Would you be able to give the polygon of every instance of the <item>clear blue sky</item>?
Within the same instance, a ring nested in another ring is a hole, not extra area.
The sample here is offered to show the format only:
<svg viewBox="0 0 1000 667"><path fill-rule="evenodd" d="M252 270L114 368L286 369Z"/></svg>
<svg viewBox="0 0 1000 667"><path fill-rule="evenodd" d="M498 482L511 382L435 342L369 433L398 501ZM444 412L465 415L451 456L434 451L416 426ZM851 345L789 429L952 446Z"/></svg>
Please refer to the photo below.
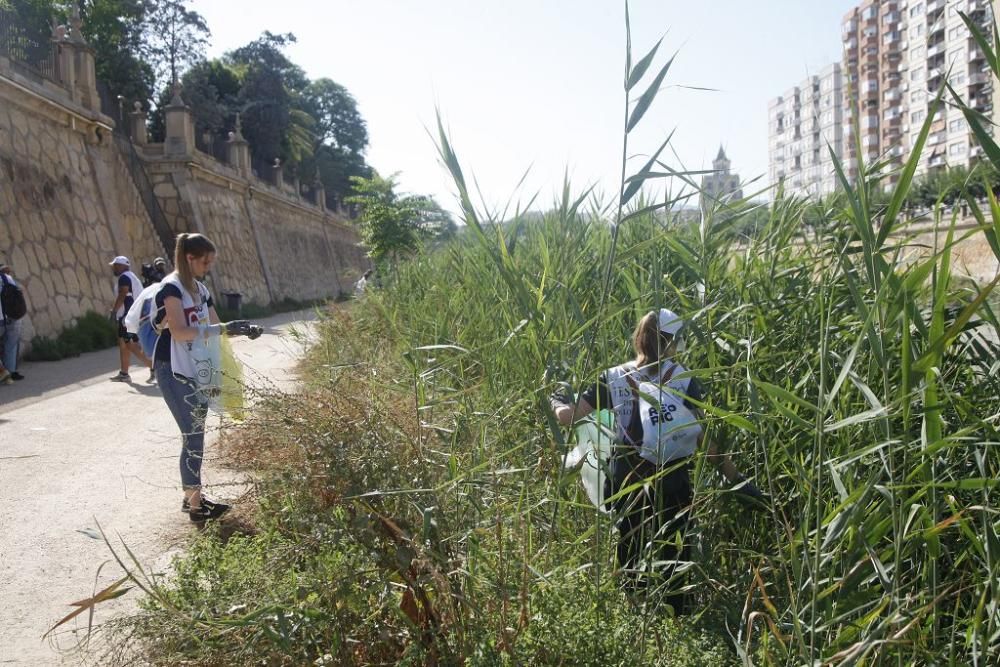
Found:
<svg viewBox="0 0 1000 667"><path fill-rule="evenodd" d="M514 187L529 165L531 174L516 197L522 200L538 191L540 208L547 207L559 191L566 169L577 190L594 183L604 192L615 192L620 166L623 115L624 3L611 0L328 0L193 0L191 7L204 15L213 31L210 57L254 40L263 31L295 33L299 41L286 52L311 78L328 77L347 87L356 98L370 132L369 162L384 175L399 172L403 191L432 194L447 208L455 210L453 190L426 130L434 127L435 106L441 109L460 158L492 204L502 204L515 196ZM662 56L679 51L665 88L633 137L632 155L652 151L674 127L673 150L688 169L708 168L721 143L743 179L767 174L767 102L841 56L840 22L855 0L635 0L631 5L635 59L665 33ZM717 92L697 91L677 86L713 88Z"/></svg>

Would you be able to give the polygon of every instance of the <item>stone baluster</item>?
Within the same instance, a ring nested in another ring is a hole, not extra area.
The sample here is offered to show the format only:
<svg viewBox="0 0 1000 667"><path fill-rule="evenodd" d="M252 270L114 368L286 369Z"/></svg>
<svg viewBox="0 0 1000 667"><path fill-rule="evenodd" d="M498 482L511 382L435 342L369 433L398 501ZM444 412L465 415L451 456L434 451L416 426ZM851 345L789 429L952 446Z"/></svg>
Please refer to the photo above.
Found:
<svg viewBox="0 0 1000 667"><path fill-rule="evenodd" d="M272 171L274 179L274 183L279 189L283 189L284 185L283 169L280 158L275 158L272 168Z"/></svg>
<svg viewBox="0 0 1000 667"><path fill-rule="evenodd" d="M192 154L195 146L194 134L195 130L191 112L181 97L181 84L175 80L172 87L173 95L168 105L165 109L165 118L166 132L164 153L169 156L188 156Z"/></svg>
<svg viewBox="0 0 1000 667"><path fill-rule="evenodd" d="M69 42L72 46L72 55L74 62L74 74L73 99L86 108L95 111L100 111L100 100L97 92L96 79L96 67L94 51L85 40L82 30L82 21L78 6L74 5L74 9L70 22L71 28L69 36Z"/></svg>
<svg viewBox="0 0 1000 667"><path fill-rule="evenodd" d="M322 210L326 210L326 204L325 189L321 179L318 168L317 167L313 182L313 189L316 205Z"/></svg>
<svg viewBox="0 0 1000 667"><path fill-rule="evenodd" d="M229 164L233 167L245 178L249 178L251 171L251 164L249 148L249 144L242 134L241 116L238 112L236 115L234 131L229 133L227 151Z"/></svg>
<svg viewBox="0 0 1000 667"><path fill-rule="evenodd" d="M146 145L148 142L147 125L147 114L143 111L141 102L135 101L133 106L134 110L129 115L133 143L137 145Z"/></svg>

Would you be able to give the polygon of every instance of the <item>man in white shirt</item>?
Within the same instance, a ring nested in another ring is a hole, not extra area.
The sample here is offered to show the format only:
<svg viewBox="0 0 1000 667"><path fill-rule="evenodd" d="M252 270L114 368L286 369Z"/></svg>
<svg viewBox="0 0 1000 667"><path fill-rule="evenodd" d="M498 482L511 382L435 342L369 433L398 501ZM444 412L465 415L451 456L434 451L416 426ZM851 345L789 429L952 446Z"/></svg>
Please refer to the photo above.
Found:
<svg viewBox="0 0 1000 667"><path fill-rule="evenodd" d="M151 360L145 356L139 344L137 335L129 333L124 326L123 321L125 315L143 288L140 280L130 269L130 260L124 256L116 256L110 263L116 279L116 298L110 313L110 318L118 324L118 343L120 355L120 372L109 379L113 382L129 382L131 378L129 374L130 355L134 355L146 366L150 369L149 382L154 379Z"/></svg>

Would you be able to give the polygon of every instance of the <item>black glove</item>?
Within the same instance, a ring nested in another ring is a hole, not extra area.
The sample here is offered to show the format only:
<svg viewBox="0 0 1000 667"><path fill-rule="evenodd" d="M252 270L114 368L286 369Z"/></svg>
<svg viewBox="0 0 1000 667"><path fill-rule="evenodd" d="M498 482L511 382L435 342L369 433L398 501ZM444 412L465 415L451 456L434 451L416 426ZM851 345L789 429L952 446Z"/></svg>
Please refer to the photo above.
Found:
<svg viewBox="0 0 1000 667"><path fill-rule="evenodd" d="M747 481L745 477L741 476L737 481L737 488L733 489L745 500L750 501L755 505L766 503L766 497L752 482Z"/></svg>
<svg viewBox="0 0 1000 667"><path fill-rule="evenodd" d="M262 326L250 324L246 336L251 340L254 340L258 338L262 335L264 330Z"/></svg>
<svg viewBox="0 0 1000 667"><path fill-rule="evenodd" d="M249 321L245 320L234 320L225 323L225 328L226 334L230 336L245 335L249 335L251 325Z"/></svg>
<svg viewBox="0 0 1000 667"><path fill-rule="evenodd" d="M554 411L557 406L567 405L571 405L573 401L573 392L572 388L568 383L560 382L557 388L550 396L550 405Z"/></svg>

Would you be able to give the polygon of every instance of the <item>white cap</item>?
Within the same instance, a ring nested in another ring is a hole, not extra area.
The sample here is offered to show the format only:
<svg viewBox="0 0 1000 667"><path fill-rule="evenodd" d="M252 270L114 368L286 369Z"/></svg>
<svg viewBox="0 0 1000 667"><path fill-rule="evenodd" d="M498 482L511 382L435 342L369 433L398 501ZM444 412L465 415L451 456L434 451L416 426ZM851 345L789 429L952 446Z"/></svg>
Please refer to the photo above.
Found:
<svg viewBox="0 0 1000 667"><path fill-rule="evenodd" d="M658 318L658 327L661 332L674 336L681 330L684 325L684 321L670 309L664 308L660 308Z"/></svg>
<svg viewBox="0 0 1000 667"><path fill-rule="evenodd" d="M130 268L130 262L128 258L124 256L116 256L108 265L123 265Z"/></svg>

